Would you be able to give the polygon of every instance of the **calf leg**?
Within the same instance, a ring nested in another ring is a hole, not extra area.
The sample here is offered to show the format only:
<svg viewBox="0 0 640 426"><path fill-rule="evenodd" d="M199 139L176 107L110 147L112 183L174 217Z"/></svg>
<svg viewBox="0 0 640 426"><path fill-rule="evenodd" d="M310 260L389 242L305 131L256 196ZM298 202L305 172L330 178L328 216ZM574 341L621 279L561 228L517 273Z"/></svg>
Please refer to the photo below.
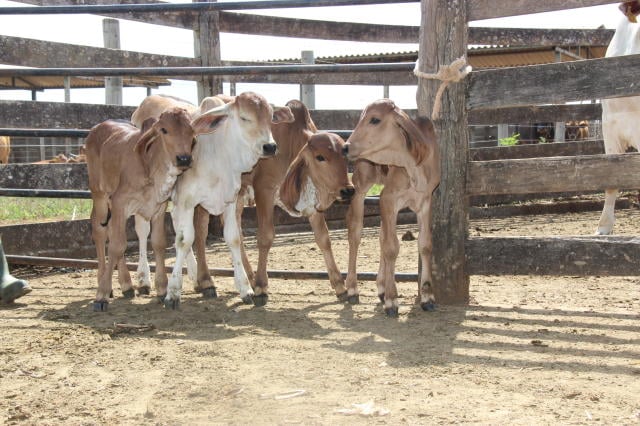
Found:
<svg viewBox="0 0 640 426"><path fill-rule="evenodd" d="M397 317L399 304L395 278L395 265L399 250L399 243L396 231L397 210L394 200L390 197L384 197L384 189L380 199L381 228L380 231L380 245L381 251L379 272L376 281L378 288L379 296L384 305L384 310L389 317Z"/></svg>
<svg viewBox="0 0 640 426"><path fill-rule="evenodd" d="M118 279L124 298L133 298L135 295L130 274L128 270L124 256L127 244L126 235L126 218L123 211L113 210L112 217L108 229L108 237L109 241L108 248L108 264L109 278L111 278L112 273L117 264L118 274ZM118 204L116 199L113 204Z"/></svg>
<svg viewBox="0 0 640 426"><path fill-rule="evenodd" d="M151 230L151 223L141 216L135 214L135 231L137 235L139 244L139 258L136 276L138 284L138 294L150 294L151 281L150 277L151 275L148 261L147 244L148 237Z"/></svg>
<svg viewBox="0 0 640 426"><path fill-rule="evenodd" d="M182 269L188 252L192 247L194 240L194 212L195 206L184 206L178 203L174 207L172 214L176 236L175 237L176 260L167 287L167 294L164 300L165 307L173 309L177 309L180 303L182 284Z"/></svg>
<svg viewBox="0 0 640 426"><path fill-rule="evenodd" d="M605 192L605 200L603 209L599 223L596 233L598 235L608 235L612 233L613 228L615 220L614 210L615 208L615 202L618 195L618 189L607 189Z"/></svg>
<svg viewBox="0 0 640 426"><path fill-rule="evenodd" d="M111 283L104 278L106 271L106 255L107 227L108 207L106 201L102 198L94 198L91 214L92 238L96 248L98 267L97 275L98 279L98 286L94 303L94 311L107 311L108 302L111 292Z"/></svg>
<svg viewBox="0 0 640 426"><path fill-rule="evenodd" d="M254 292L255 290L254 303L258 306L266 305L268 298L268 256L275 237L274 220L274 191L271 191L266 188L255 191L255 203L258 229L257 232L258 262L254 282Z"/></svg>
<svg viewBox="0 0 640 426"><path fill-rule="evenodd" d="M419 235L418 240L419 255L421 267L420 270L418 296L420 305L424 311L431 311L435 309L435 298L432 286L432 265L431 261L432 255L432 233L431 229L432 201L431 197L426 197L418 214Z"/></svg>
<svg viewBox="0 0 640 426"><path fill-rule="evenodd" d="M226 206L223 214L224 226L224 238L230 250L234 271L234 281L237 289L243 302L248 304L253 302L252 298L254 293L251 287L243 265L240 249L240 238L239 227L236 218L236 208L235 204L231 203Z"/></svg>
<svg viewBox="0 0 640 426"><path fill-rule="evenodd" d="M346 301L348 296L344 280L336 264L332 251L330 239L324 213L317 212L309 217L309 221L313 230L316 243L322 252L325 262L331 286L334 290L337 297L340 301Z"/></svg>
<svg viewBox="0 0 640 426"><path fill-rule="evenodd" d="M359 292L357 278L357 261L358 251L361 239L364 213L364 202L367 190L360 190L356 185L356 192L351 201L346 217L348 232L348 243L349 247L348 260L348 270L346 279L347 295L347 301L351 304L359 304Z"/></svg>
<svg viewBox="0 0 640 426"><path fill-rule="evenodd" d="M217 298L217 292L210 274L206 259L206 241L208 234L208 229L210 217L209 212L201 206L197 206L195 210L194 223L195 229L194 242L194 246L197 263L196 286L194 291L202 293L203 297L213 298Z"/></svg>
<svg viewBox="0 0 640 426"><path fill-rule="evenodd" d="M164 300L167 292L167 286L168 280L165 266L166 244L166 233L164 224L165 208L161 208L159 212L152 218L152 225L151 242L154 253L156 268L154 282L157 296L160 300Z"/></svg>

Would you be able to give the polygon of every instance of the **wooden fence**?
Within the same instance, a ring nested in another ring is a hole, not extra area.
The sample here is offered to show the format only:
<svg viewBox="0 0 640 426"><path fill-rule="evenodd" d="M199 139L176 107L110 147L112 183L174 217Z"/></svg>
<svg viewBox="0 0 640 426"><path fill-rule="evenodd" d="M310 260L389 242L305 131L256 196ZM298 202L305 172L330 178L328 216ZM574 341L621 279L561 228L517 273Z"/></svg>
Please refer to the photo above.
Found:
<svg viewBox="0 0 640 426"><path fill-rule="evenodd" d="M637 275L640 252L635 239L589 238L468 238L469 197L492 194L524 194L575 191L601 191L608 187L640 188L636 171L640 161L638 154L610 156L592 155L486 160L473 156L468 147L467 125L503 123L525 117L527 121L557 121L600 117L599 105L565 105L566 102L640 94L640 85L636 84L635 69L640 66L640 55L472 72L463 83L450 85L443 98L442 118L436 122L442 153L443 174L434 205L434 279L438 299L444 303L468 303L470 274ZM421 71L432 72L465 54L469 44L550 45L605 43L611 36L611 31L519 30L468 28L468 21L613 3L618 1L576 0L542 0L535 2L515 2L511 0L421 0L422 31L415 27L335 23L239 14L223 10L225 3L218 3L216 11L197 12L175 10L164 13L107 11L105 15L191 29L200 34L201 45L207 46L219 41L218 32L229 32L339 40L394 42L419 41ZM153 67L164 66L235 67L254 64L222 61L215 48L198 58L177 58L39 42L26 49L20 46L28 41L2 36L5 48L0 49L0 63L38 67ZM0 103L0 121L7 127L86 128L107 118L127 118L131 111L125 107L11 101ZM311 66L303 82L310 84L418 85L418 113L429 115L439 82L417 80L408 69L361 73L345 72L321 72ZM66 169L52 167L20 174L17 166L12 171L11 187L77 189L84 184L82 165ZM219 93L222 82L301 83L300 74L247 72L235 74L220 71L209 75L203 85L205 93ZM312 111L320 129L351 129L357 120L358 112ZM80 3L74 0L23 1L32 4L62 5ZM57 49L66 49L66 55L51 54ZM202 80L203 74L183 78ZM98 4L107 3L99 0L85 3Z"/></svg>

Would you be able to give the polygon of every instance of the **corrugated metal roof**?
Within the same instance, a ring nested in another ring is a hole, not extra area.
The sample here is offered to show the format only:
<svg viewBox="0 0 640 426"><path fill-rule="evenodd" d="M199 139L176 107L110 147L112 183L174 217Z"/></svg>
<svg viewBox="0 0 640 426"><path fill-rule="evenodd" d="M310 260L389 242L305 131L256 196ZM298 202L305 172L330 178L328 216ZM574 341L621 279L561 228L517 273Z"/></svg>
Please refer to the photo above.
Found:
<svg viewBox="0 0 640 426"><path fill-rule="evenodd" d="M476 47L468 50L468 61L475 69L497 68L543 64L556 62L556 48L552 46L536 47L504 47L495 46L491 47ZM400 62L416 62L418 55L417 50L407 52L399 52L337 56L326 56L314 58L317 64L379 63ZM605 56L606 46L582 47L562 46L562 49L586 59L600 58ZM300 64L301 60L297 58L289 59L276 59L263 62L267 64ZM570 61L577 60L573 56L561 54L562 61Z"/></svg>

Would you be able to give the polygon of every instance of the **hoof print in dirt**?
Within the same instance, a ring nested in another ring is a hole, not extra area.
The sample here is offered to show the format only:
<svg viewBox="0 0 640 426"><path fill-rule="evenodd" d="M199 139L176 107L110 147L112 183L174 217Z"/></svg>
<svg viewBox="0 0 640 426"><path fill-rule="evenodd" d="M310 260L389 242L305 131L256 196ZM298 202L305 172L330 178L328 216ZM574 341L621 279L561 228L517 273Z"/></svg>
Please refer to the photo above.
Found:
<svg viewBox="0 0 640 426"><path fill-rule="evenodd" d="M132 288L125 291L123 291L123 297L126 299L133 299L135 296L135 290Z"/></svg>
<svg viewBox="0 0 640 426"><path fill-rule="evenodd" d="M164 307L167 309L175 310L179 309L180 304L180 300L178 299L169 299L165 298L164 301Z"/></svg>
<svg viewBox="0 0 640 426"><path fill-rule="evenodd" d="M421 307L423 311L432 312L436 310L436 304L433 302L426 302L421 304Z"/></svg>
<svg viewBox="0 0 640 426"><path fill-rule="evenodd" d="M253 302L256 307L261 307L266 305L268 301L268 296L267 292L262 294L253 296Z"/></svg>
<svg viewBox="0 0 640 426"><path fill-rule="evenodd" d="M146 295L150 295L150 288L146 286L145 286L138 288L138 294L139 296Z"/></svg>
<svg viewBox="0 0 640 426"><path fill-rule="evenodd" d="M247 295L241 299L243 303L248 305L250 304L254 304L254 301L252 296L251 295Z"/></svg>
<svg viewBox="0 0 640 426"><path fill-rule="evenodd" d="M392 318L398 318L399 314L399 310L398 307L393 307L391 308L385 308L385 312L387 317Z"/></svg>
<svg viewBox="0 0 640 426"><path fill-rule="evenodd" d="M103 301L94 301L93 304L93 311L96 312L106 312L108 309L109 302L105 300Z"/></svg>
<svg viewBox="0 0 640 426"><path fill-rule="evenodd" d="M348 292L346 291L340 294L336 295L339 302L347 302L349 298Z"/></svg>
<svg viewBox="0 0 640 426"><path fill-rule="evenodd" d="M210 288L205 288L201 290L202 297L205 298L209 299L213 299L218 297L216 288L214 287L208 287Z"/></svg>
<svg viewBox="0 0 640 426"><path fill-rule="evenodd" d="M354 305L358 304L360 303L359 294L355 294L355 295L348 296L347 300L349 304Z"/></svg>

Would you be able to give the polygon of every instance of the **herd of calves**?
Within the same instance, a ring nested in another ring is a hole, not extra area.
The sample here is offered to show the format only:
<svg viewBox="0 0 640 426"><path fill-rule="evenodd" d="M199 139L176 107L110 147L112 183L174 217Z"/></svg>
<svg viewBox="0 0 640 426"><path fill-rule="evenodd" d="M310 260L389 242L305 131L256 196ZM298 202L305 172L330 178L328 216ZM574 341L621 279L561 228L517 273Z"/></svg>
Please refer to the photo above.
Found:
<svg viewBox="0 0 640 426"><path fill-rule="evenodd" d="M418 304L425 310L434 310L435 302L431 274L431 196L440 181L440 159L433 123L425 118L412 119L389 99L375 101L366 107L352 134L346 142L337 134L318 131L305 105L296 99L283 106L273 106L257 93L246 92L236 96L219 95L205 98L198 107L178 98L156 95L148 96L133 113L131 121L108 120L93 127L86 139L84 150L93 205L91 216L92 234L98 257L98 288L93 306L94 311L105 311L112 296L112 276L116 268L124 297L150 293L151 281L147 255L147 239L150 234L156 265L154 291L167 308L176 309L180 305L183 264L187 265L188 274L203 297L216 297L217 293L206 262L205 251L209 215L222 215L224 238L231 254L235 285L242 301L260 306L268 301L267 257L274 238L274 206L278 205L291 215L307 217L325 261L331 287L340 301L355 304L359 302L356 259L362 228L365 194L375 184L385 185L380 197L380 261L377 282L378 294L388 316L398 316L398 294L395 282L395 263L399 249L396 227L397 213L406 206L415 212L418 218L420 263ZM324 212L336 200L350 202L347 218L349 246L348 272L345 280L338 269L331 248ZM248 197L255 203L258 224L257 241L259 259L255 272L249 263L242 240L240 217ZM135 216L135 228L140 244L140 259L135 287L125 264L125 224L129 216ZM166 242L164 216L169 200L175 233L176 262L169 276L165 268ZM348 161L353 162L353 175L348 174Z"/></svg>

